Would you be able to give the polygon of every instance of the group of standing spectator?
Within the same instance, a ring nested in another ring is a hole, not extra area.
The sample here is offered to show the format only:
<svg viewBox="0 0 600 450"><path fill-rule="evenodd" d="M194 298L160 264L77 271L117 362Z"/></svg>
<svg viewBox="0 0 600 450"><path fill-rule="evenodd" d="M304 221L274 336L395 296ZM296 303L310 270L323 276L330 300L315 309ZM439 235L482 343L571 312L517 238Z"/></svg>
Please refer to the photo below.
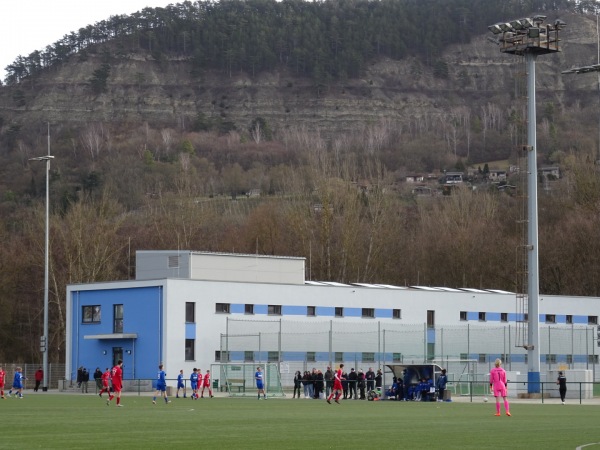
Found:
<svg viewBox="0 0 600 450"><path fill-rule="evenodd" d="M317 399L329 396L333 389L334 383L334 371L328 366L324 374L320 369L313 368L312 371L296 371L294 378L294 387L293 398L300 398L302 392L305 399ZM344 369L342 376L343 399L356 399L367 400L367 392L377 390L380 395L383 379L383 374L381 368L375 372L371 367L366 373L360 368L357 372L353 367L348 374Z"/></svg>

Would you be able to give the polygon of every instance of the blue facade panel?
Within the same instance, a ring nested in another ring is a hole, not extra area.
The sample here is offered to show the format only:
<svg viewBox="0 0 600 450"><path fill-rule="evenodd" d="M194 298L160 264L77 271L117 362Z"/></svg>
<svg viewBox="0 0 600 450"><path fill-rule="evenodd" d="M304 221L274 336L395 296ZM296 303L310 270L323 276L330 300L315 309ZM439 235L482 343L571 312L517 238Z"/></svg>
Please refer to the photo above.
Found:
<svg viewBox="0 0 600 450"><path fill-rule="evenodd" d="M233 314L244 314L245 312L245 304L231 304L230 307L230 312Z"/></svg>
<svg viewBox="0 0 600 450"><path fill-rule="evenodd" d="M196 324L194 323L186 323L185 326L185 339L196 339Z"/></svg>
<svg viewBox="0 0 600 450"><path fill-rule="evenodd" d="M478 321L479 319L479 313L477 312L467 312L467 320L470 321Z"/></svg>
<svg viewBox="0 0 600 450"><path fill-rule="evenodd" d="M282 315L295 315L306 316L307 314L307 306L301 306L286 305L282 306Z"/></svg>
<svg viewBox="0 0 600 450"><path fill-rule="evenodd" d="M360 308L344 308L344 316L347 317L358 317L358 318L362 317L362 309Z"/></svg>
<svg viewBox="0 0 600 450"><path fill-rule="evenodd" d="M155 364L148 364L148 361L156 361L156 366L162 359L162 316L163 292L160 286L89 291L73 291L71 299L72 305L72 327L74 340L71 357L72 365L71 379L75 379L78 367L85 367L92 374L97 366L102 370L114 366L113 353L117 348L122 351L124 379L139 378L153 379L155 375ZM85 306L100 306L100 315L91 323L83 323L83 311ZM123 305L123 321L122 331L115 329L114 305ZM115 332L136 334L138 338L100 338L96 336L116 334Z"/></svg>
<svg viewBox="0 0 600 450"><path fill-rule="evenodd" d="M393 313L391 309L375 309L375 316L376 318L387 319L391 319Z"/></svg>
<svg viewBox="0 0 600 450"><path fill-rule="evenodd" d="M335 308L333 307L323 307L317 306L316 309L316 315L319 316L330 317L334 317L335 312Z"/></svg>
<svg viewBox="0 0 600 450"><path fill-rule="evenodd" d="M261 305L255 304L254 307L254 313L257 314L262 314L266 315L268 312L268 305Z"/></svg>

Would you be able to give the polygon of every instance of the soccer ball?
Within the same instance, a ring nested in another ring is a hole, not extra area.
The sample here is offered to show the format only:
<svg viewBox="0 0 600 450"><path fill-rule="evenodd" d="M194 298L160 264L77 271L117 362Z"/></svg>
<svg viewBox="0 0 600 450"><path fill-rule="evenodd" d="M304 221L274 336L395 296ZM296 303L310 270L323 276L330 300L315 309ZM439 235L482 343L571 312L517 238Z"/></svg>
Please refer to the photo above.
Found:
<svg viewBox="0 0 600 450"><path fill-rule="evenodd" d="M483 400L484 402L488 402L488 398L486 397L484 397Z"/></svg>

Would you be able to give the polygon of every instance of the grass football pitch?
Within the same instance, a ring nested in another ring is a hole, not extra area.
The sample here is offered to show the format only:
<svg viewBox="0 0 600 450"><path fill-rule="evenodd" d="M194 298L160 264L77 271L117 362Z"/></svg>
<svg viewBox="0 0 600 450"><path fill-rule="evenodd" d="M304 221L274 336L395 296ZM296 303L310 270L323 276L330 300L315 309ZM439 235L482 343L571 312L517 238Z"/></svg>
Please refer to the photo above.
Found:
<svg viewBox="0 0 600 450"><path fill-rule="evenodd" d="M598 405L522 403L513 402L511 406L512 417L494 417L495 403L455 401L450 403L344 401L339 405L317 400L272 398L266 401L253 398L174 399L168 405L159 399L153 406L151 397L123 394L123 408L116 408L114 399L109 407L96 395L26 393L24 399L8 398L0 401L0 449L34 449L159 448L260 449L345 449L355 448L458 449L573 449L600 441L599 421L600 409ZM590 448L600 448L599 443Z"/></svg>

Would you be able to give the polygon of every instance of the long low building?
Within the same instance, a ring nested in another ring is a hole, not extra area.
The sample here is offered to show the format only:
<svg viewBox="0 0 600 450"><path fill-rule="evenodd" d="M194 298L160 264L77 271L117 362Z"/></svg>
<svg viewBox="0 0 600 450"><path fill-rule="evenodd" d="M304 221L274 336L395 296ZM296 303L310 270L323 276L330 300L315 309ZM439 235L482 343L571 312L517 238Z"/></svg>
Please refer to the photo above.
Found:
<svg viewBox="0 0 600 450"><path fill-rule="evenodd" d="M295 370L345 363L356 368L383 367L387 364L435 362L456 372L485 373L496 357L502 357L511 371L527 371L527 350L520 344L526 332L526 321L513 293L499 290L386 285L380 284L320 282L305 280L305 258L178 251L137 251L136 256L136 280L69 285L67 291L66 380L75 379L78 367L106 368L123 358L125 379L152 379L159 363L163 363L173 378L182 369L188 375L194 367L205 369L222 362L275 363L280 365L284 382L289 382ZM599 299L594 297L542 296L540 300L540 349L545 369L594 369L598 361L596 352Z"/></svg>

